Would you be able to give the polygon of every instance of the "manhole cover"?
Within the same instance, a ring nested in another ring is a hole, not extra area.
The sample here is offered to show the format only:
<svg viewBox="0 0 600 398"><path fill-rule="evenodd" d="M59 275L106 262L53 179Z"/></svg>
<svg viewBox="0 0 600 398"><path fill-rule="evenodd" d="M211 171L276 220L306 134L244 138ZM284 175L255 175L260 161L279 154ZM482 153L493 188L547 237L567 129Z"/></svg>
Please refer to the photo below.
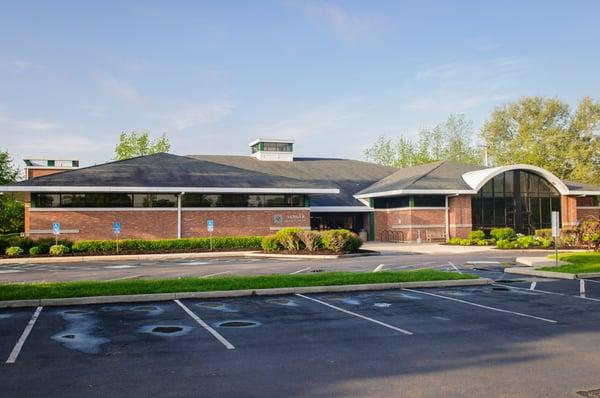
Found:
<svg viewBox="0 0 600 398"><path fill-rule="evenodd" d="M255 327L259 325L260 323L255 321L245 320L232 320L230 321L226 321L220 322L216 324L217 327L234 328L244 328Z"/></svg>
<svg viewBox="0 0 600 398"><path fill-rule="evenodd" d="M159 327L155 327L151 330L153 333L170 334L180 332L184 329L182 327L174 326L157 326Z"/></svg>
<svg viewBox="0 0 600 398"><path fill-rule="evenodd" d="M600 398L600 389L595 389L597 390L583 391L578 391L577 394L587 398Z"/></svg>

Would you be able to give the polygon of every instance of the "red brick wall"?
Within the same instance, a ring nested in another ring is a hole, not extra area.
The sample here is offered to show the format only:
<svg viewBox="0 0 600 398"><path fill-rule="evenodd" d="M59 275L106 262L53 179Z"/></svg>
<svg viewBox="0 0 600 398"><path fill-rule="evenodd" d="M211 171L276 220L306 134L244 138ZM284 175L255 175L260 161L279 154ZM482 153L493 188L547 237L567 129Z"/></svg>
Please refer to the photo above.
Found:
<svg viewBox="0 0 600 398"><path fill-rule="evenodd" d="M79 230L79 233L65 234L61 237L71 240L104 239L114 239L112 222L120 221L122 225L120 239L142 238L147 239L177 238L177 211L157 211L42 211L35 210L30 212L30 230L52 230L52 222L61 222L61 230ZM31 234L31 238L47 237L52 235Z"/></svg>
<svg viewBox="0 0 600 398"><path fill-rule="evenodd" d="M29 179L44 176L66 171L66 169L47 168L49 169L27 169L27 179Z"/></svg>
<svg viewBox="0 0 600 398"><path fill-rule="evenodd" d="M561 196L561 211L562 225L567 228L572 227L576 225L578 218L577 211L577 201L576 197L572 196Z"/></svg>
<svg viewBox="0 0 600 398"><path fill-rule="evenodd" d="M148 239L177 238L177 210L82 211L40 211L36 209L29 212L29 227L26 232L33 230L52 230L52 222L61 222L61 230L79 230L79 233L64 233L62 237L71 240L104 239L114 239L112 224L115 220L121 222L121 239L143 238ZM182 237L197 237L208 236L207 225L207 219L213 219L215 224L213 236L243 235L267 235L275 233L278 228L291 226L305 228L310 228L310 215L308 210L247 210L237 211L233 210L213 211L183 210L182 215L183 232ZM50 237L54 235L50 234L29 234L33 238ZM282 215L282 224L276 224L273 217L277 214Z"/></svg>
<svg viewBox="0 0 600 398"><path fill-rule="evenodd" d="M449 211L450 237L457 237L466 238L472 227L471 196L472 195L460 195L456 196L449 196L448 201Z"/></svg>
<svg viewBox="0 0 600 398"><path fill-rule="evenodd" d="M578 208L577 211L577 215L578 221L583 221L593 219L600 219L600 207L596 208L590 208L586 209Z"/></svg>
<svg viewBox="0 0 600 398"><path fill-rule="evenodd" d="M197 237L208 236L207 227L207 220L210 219L214 220L214 227L213 236L258 235L269 235L274 233L279 229L283 227L291 227L310 228L310 212L307 208L306 210L221 210L217 211L187 210L183 210L183 233L182 237ZM282 221L280 224L274 222L274 215L281 215Z"/></svg>
<svg viewBox="0 0 600 398"><path fill-rule="evenodd" d="M405 241L415 241L419 236L419 230L421 239L425 241L428 233L434 238L438 240L444 236L445 230L445 213L444 209L432 209L405 208L401 209L392 209L385 211L375 211L375 220L376 240L381 240L383 231L385 230L392 231L401 231L404 235Z"/></svg>

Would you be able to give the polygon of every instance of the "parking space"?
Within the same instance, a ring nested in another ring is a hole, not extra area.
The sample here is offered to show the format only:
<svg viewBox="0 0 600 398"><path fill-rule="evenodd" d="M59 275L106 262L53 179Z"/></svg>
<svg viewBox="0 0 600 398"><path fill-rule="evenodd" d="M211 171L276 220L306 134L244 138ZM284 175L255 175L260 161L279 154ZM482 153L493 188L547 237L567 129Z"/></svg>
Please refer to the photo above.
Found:
<svg viewBox="0 0 600 398"><path fill-rule="evenodd" d="M545 374L550 367L563 369L559 358L566 358L578 383L582 384L588 375L600 373L600 364L584 350L585 344L600 344L596 337L600 324L600 302L559 294L552 294L529 290L525 281L478 287L401 290L200 300L196 299L138 304L98 305L43 308L12 365L4 363L31 322L35 309L0 310L0 352L4 359L0 369L0 382L8 396L30 396L35 391L46 391L48 396L221 395L252 389L254 395L313 395L317 392L347 391L336 384L362 380L357 395L373 395L384 391L390 394L409 380L419 385L421 378L436 374L449 385L473 386L475 391L489 379L505 372L507 363L562 392L575 386ZM503 386L507 395L531 388L522 379L512 386ZM549 281L553 289L571 292L574 281ZM387 379L384 390L374 380ZM586 387L597 387L591 379ZM578 361L571 361L576 352Z"/></svg>

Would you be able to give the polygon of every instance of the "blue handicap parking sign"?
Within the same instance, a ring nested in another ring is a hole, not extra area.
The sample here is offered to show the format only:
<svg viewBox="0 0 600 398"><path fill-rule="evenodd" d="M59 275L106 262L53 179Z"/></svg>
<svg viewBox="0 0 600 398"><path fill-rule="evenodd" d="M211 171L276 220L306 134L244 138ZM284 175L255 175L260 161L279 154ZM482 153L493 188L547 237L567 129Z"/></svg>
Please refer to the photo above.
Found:
<svg viewBox="0 0 600 398"><path fill-rule="evenodd" d="M214 220L210 219L208 220L207 221L207 228L208 232L212 232L214 229Z"/></svg>
<svg viewBox="0 0 600 398"><path fill-rule="evenodd" d="M114 222L113 225L114 234L116 235L120 234L121 230L121 223L119 222Z"/></svg>
<svg viewBox="0 0 600 398"><path fill-rule="evenodd" d="M61 228L60 223L56 222L52 224L53 234L58 235L60 234Z"/></svg>

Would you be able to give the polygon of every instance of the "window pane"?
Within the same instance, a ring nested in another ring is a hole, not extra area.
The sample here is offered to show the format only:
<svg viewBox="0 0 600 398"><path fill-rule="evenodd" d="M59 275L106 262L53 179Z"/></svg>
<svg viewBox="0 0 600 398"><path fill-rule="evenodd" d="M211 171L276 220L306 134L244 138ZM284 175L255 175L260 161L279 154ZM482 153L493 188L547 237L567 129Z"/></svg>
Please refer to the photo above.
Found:
<svg viewBox="0 0 600 398"><path fill-rule="evenodd" d="M246 196L243 194L225 194L221 195L221 206L226 207L247 207L247 203Z"/></svg>
<svg viewBox="0 0 600 398"><path fill-rule="evenodd" d="M52 207L60 207L60 194L34 194L32 202L35 204L35 207L47 208Z"/></svg>
<svg viewBox="0 0 600 398"><path fill-rule="evenodd" d="M182 198L182 207L216 207L218 202L220 201L220 195L192 194L185 194Z"/></svg>
<svg viewBox="0 0 600 398"><path fill-rule="evenodd" d="M304 207L304 196L302 195L289 195L289 205L292 207Z"/></svg>
<svg viewBox="0 0 600 398"><path fill-rule="evenodd" d="M442 195L414 195L414 207L445 207L445 197Z"/></svg>
<svg viewBox="0 0 600 398"><path fill-rule="evenodd" d="M106 195L105 202L106 207L129 207L133 206L133 199L132 194L122 193L113 193Z"/></svg>
<svg viewBox="0 0 600 398"><path fill-rule="evenodd" d="M273 194L269 195L265 195L265 199L266 207L280 207L285 206L285 195L276 195Z"/></svg>
<svg viewBox="0 0 600 398"><path fill-rule="evenodd" d="M505 173L505 190L506 194L514 192L514 171L510 171Z"/></svg>
<svg viewBox="0 0 600 398"><path fill-rule="evenodd" d="M503 227L505 224L505 198L503 197L495 197L494 201L495 205L494 206L495 216L494 225L496 226Z"/></svg>
<svg viewBox="0 0 600 398"><path fill-rule="evenodd" d="M86 199L85 194L61 194L61 206L64 207L85 207L86 205Z"/></svg>
<svg viewBox="0 0 600 398"><path fill-rule="evenodd" d="M264 195L262 195L250 194L249 196L248 194L247 202L249 207L264 207L265 205L265 200Z"/></svg>

